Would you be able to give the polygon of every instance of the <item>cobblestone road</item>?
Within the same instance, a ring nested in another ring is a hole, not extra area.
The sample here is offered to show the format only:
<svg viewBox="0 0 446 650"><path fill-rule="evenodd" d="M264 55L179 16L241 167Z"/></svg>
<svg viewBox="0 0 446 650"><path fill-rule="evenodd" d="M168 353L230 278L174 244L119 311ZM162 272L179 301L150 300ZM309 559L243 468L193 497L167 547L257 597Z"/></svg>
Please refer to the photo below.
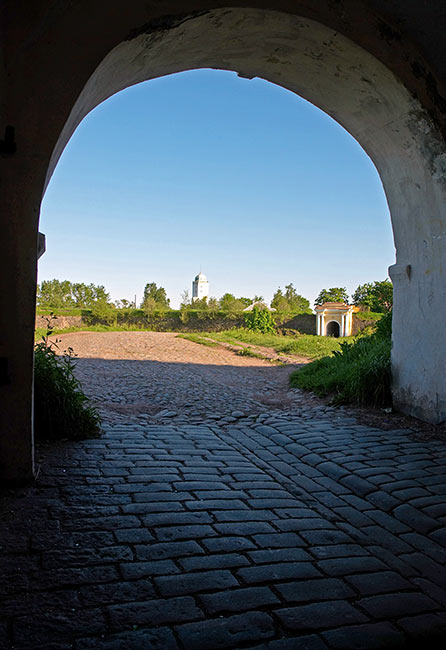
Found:
<svg viewBox="0 0 446 650"><path fill-rule="evenodd" d="M345 411L306 403L293 393L284 410L249 403L243 414L232 415L234 406L230 399L218 420L195 424L179 411L170 421L109 420L102 439L75 443L63 442L41 448L39 478L33 487L3 494L1 501L0 558L0 648L74 650L203 650L249 648L253 650L292 650L444 647L446 636L446 499L445 450L443 442L421 442L408 431L382 431L359 424ZM254 368L238 367L239 395L245 395ZM110 382L102 381L112 395L123 387L118 370ZM200 362L193 372L199 376Z"/></svg>
<svg viewBox="0 0 446 650"><path fill-rule="evenodd" d="M294 367L274 365L267 360L237 355L225 349L204 346L178 337L172 333L140 332L79 333L58 336L61 351L71 346L78 353L77 372L85 389L99 409L105 422L116 424L120 422L155 423L168 420L178 423L200 424L207 420L219 421L223 424L235 421L232 411L242 411L245 415L262 413L266 407L295 411L319 401L303 395L298 391L288 391L288 377Z"/></svg>

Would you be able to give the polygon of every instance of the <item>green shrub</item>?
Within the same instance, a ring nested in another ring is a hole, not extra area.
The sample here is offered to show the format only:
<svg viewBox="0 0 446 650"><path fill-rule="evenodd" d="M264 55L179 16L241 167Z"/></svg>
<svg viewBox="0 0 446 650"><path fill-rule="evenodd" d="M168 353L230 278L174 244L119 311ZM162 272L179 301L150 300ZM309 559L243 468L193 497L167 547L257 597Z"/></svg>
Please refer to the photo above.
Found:
<svg viewBox="0 0 446 650"><path fill-rule="evenodd" d="M376 329L375 333L377 338L382 338L390 340L392 333L392 311L389 311L379 319L376 325Z"/></svg>
<svg viewBox="0 0 446 650"><path fill-rule="evenodd" d="M74 373L75 362L73 349L69 348L61 355L56 354L57 343L49 342L49 337L53 331L48 318L48 329L40 342L35 345L34 356L34 416L35 436L37 440L78 439L97 437L100 433L100 418L97 411L90 403Z"/></svg>
<svg viewBox="0 0 446 650"><path fill-rule="evenodd" d="M390 363L391 341L391 317L391 312L382 317L377 324L376 331L370 336L358 336L353 343L340 343L340 350L334 351L332 356L322 358L292 373L290 380L291 385L306 390L310 390L321 396L332 395L332 402L336 404L343 404L348 403L377 406L387 406L391 404L391 367Z"/></svg>
<svg viewBox="0 0 446 650"><path fill-rule="evenodd" d="M96 302L91 309L91 313L94 323L98 324L111 325L116 324L116 320L117 318L116 313L117 311L115 306L105 300L101 300Z"/></svg>
<svg viewBox="0 0 446 650"><path fill-rule="evenodd" d="M254 307L253 311L244 313L244 323L246 328L252 331L264 334L275 332L273 316L269 310L265 309L260 310L258 307Z"/></svg>

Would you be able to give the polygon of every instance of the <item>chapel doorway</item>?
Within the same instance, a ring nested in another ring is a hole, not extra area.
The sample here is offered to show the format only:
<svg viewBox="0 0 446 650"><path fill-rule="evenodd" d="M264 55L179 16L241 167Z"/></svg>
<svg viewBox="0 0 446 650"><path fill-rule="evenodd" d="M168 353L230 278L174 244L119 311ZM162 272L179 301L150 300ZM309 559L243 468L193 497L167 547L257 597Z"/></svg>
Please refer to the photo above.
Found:
<svg viewBox="0 0 446 650"><path fill-rule="evenodd" d="M340 328L339 324L335 321L331 321L327 324L326 335L338 338L340 335Z"/></svg>

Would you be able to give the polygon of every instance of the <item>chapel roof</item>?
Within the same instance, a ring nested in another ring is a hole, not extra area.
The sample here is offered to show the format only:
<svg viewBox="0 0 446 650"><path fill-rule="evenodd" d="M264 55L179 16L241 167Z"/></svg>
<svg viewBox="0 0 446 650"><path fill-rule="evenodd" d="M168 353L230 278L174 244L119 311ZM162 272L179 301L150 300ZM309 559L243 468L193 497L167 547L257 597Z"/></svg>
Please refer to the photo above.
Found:
<svg viewBox="0 0 446 650"><path fill-rule="evenodd" d="M315 308L316 312L318 310L331 309L344 310L348 310L352 308L352 306L345 303L337 302L326 302L321 305L317 305Z"/></svg>

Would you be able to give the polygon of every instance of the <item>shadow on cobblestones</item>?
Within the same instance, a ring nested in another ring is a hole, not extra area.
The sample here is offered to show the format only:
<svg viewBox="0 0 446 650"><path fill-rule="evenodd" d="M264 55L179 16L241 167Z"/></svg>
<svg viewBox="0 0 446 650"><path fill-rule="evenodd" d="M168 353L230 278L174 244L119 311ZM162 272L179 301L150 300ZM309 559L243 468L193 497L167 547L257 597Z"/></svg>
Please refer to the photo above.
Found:
<svg viewBox="0 0 446 650"><path fill-rule="evenodd" d="M352 648L418 648L422 642L433 648L446 638L446 504L445 449L440 442L421 443L408 438L406 431L380 431L361 425L340 412L329 408L325 414L309 410L305 416L276 415L220 425L110 425L101 440L59 444L41 449L41 472L34 487L2 494L0 546L0 648L68 650L107 649L213 650L217 648L254 648L261 650Z"/></svg>
<svg viewBox="0 0 446 650"><path fill-rule="evenodd" d="M224 419L226 424L235 419L230 417L233 411L240 411L244 414L259 414L272 407L289 410L313 403L321 403L317 398L303 395L299 390L289 390L289 376L296 366L276 366L264 360L242 359L243 365L208 363L180 362L171 362L147 360L89 358L81 358L77 360L76 373L85 391L92 399L105 421L111 423L128 422L130 418L137 422L152 423L157 416L163 417L166 412L178 423L201 423L210 415L215 420ZM236 355L229 354L231 363ZM197 344L190 345L200 348Z"/></svg>

